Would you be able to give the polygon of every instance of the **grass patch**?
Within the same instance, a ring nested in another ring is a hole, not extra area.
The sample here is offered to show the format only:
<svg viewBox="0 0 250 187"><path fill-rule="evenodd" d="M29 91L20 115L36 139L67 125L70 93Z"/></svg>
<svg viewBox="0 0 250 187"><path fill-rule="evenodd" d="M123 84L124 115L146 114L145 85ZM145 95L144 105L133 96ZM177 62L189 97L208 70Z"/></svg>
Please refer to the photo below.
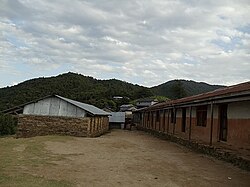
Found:
<svg viewBox="0 0 250 187"><path fill-rule="evenodd" d="M51 187L68 187L72 186L72 184L66 181L62 181L52 180L46 179L42 177L37 177L26 174L20 174L13 176L8 175L4 175L0 174L0 186L11 187Z"/></svg>
<svg viewBox="0 0 250 187"><path fill-rule="evenodd" d="M52 153L45 149L45 145L44 142L48 141L52 141L65 142L73 139L73 137L61 136L42 136L38 137L23 139L24 138L17 139L10 137L1 138L0 141L0 186L30 186L34 187L39 186L50 186L54 187L61 186L73 186L69 181L53 179L48 179L36 172L37 169L41 170L44 168L48 168L53 165L53 161L58 161L66 159L61 155L52 154Z"/></svg>

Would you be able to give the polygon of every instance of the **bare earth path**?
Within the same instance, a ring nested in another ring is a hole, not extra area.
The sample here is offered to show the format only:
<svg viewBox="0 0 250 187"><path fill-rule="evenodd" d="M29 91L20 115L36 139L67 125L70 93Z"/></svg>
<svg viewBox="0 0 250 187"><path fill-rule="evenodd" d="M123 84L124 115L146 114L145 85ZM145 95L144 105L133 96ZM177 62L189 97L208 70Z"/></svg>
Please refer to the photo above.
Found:
<svg viewBox="0 0 250 187"><path fill-rule="evenodd" d="M205 156L201 154L194 153L183 147L173 143L160 140L144 133L134 131L130 132L119 130L101 137L93 139L88 139L76 138L72 141L65 143L46 142L47 148L55 154L66 154L69 161L60 163L61 171L80 183L79 184L102 186L156 186L250 186L250 174L228 164ZM66 168L69 172L64 172Z"/></svg>
<svg viewBox="0 0 250 187"><path fill-rule="evenodd" d="M64 140L60 136L58 139L46 137L36 137L32 140L39 138L43 141L43 148L49 156L45 162L37 165L22 166L23 170L33 176L37 176L45 178L48 180L66 181L73 186L155 186L168 186L172 187L183 186L188 186L192 187L199 186L250 186L250 173L246 171L239 169L229 164L204 155L192 152L186 148L173 143L155 138L143 132L116 130L108 134L97 138L81 138L71 137ZM14 150L20 152L25 150L25 146L20 145ZM24 139L21 141L28 141Z"/></svg>

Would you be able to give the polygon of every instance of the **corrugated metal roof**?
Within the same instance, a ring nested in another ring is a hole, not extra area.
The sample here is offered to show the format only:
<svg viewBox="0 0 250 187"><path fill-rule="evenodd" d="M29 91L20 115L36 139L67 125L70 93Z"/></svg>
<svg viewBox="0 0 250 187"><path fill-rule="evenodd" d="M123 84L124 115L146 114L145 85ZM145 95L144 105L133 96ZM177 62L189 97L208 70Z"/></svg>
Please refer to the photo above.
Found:
<svg viewBox="0 0 250 187"><path fill-rule="evenodd" d="M250 81L248 82L247 82L231 86L226 87L224 88L220 88L213 91L208 92L201 94L188 97L182 98L177 100L173 100L173 103L180 103L189 101L198 100L209 98L212 98L220 96L227 96L233 94L242 92L250 90Z"/></svg>
<svg viewBox="0 0 250 187"><path fill-rule="evenodd" d="M24 106L32 103L37 102L40 100L42 100L51 97L55 97L59 98L80 108L84 110L93 115L110 115L110 113L106 112L105 111L98 108L92 105L86 104L87 103L82 103L77 101L62 97L63 96L55 95L48 95L48 96L37 99L23 104L3 111L0 111L0 112L5 113L9 113L13 111L19 110L23 110Z"/></svg>
<svg viewBox="0 0 250 187"><path fill-rule="evenodd" d="M106 112L105 111L98 108L92 105L86 104L87 103L82 103L77 101L62 97L63 96L55 95L55 97L57 97L61 99L78 107L94 115L110 115L110 113Z"/></svg>
<svg viewBox="0 0 250 187"><path fill-rule="evenodd" d="M249 82L245 82L240 84L235 85L217 89L216 90L200 94L179 99L166 101L167 102L157 104L149 107L146 109L152 109L164 107L185 103L191 103L199 101L208 100L206 99L213 100L217 98L223 98L235 95L242 93L249 92L250 90L250 80Z"/></svg>
<svg viewBox="0 0 250 187"><path fill-rule="evenodd" d="M140 98L142 99L138 99L137 102L152 102L154 101L158 102L158 99L154 98Z"/></svg>

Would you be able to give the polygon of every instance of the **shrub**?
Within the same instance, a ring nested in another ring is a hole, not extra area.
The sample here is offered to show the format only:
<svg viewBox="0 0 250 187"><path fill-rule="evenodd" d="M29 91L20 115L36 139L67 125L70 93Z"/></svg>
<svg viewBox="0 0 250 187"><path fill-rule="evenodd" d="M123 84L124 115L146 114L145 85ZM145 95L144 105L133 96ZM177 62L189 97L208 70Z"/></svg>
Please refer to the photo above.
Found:
<svg viewBox="0 0 250 187"><path fill-rule="evenodd" d="M6 114L0 114L0 136L3 135L9 135L14 134L16 133L17 123L17 118L13 117L12 115Z"/></svg>

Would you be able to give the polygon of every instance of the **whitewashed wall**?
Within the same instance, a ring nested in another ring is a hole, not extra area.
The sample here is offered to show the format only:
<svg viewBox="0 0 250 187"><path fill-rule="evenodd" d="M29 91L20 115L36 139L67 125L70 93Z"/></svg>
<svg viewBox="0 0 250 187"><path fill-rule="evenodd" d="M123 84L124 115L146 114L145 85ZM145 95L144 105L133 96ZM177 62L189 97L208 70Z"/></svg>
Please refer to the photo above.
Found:
<svg viewBox="0 0 250 187"><path fill-rule="evenodd" d="M84 110L77 107L61 99L54 97L49 97L51 98L46 98L35 103L33 103L29 104L24 107L23 114L38 115L57 116L79 117L84 117L86 116L86 112Z"/></svg>
<svg viewBox="0 0 250 187"><path fill-rule="evenodd" d="M228 104L228 119L250 119L250 101L243 101L239 102L236 102Z"/></svg>
<svg viewBox="0 0 250 187"><path fill-rule="evenodd" d="M111 112L111 116L109 116L109 122L120 123L125 123L125 112Z"/></svg>

